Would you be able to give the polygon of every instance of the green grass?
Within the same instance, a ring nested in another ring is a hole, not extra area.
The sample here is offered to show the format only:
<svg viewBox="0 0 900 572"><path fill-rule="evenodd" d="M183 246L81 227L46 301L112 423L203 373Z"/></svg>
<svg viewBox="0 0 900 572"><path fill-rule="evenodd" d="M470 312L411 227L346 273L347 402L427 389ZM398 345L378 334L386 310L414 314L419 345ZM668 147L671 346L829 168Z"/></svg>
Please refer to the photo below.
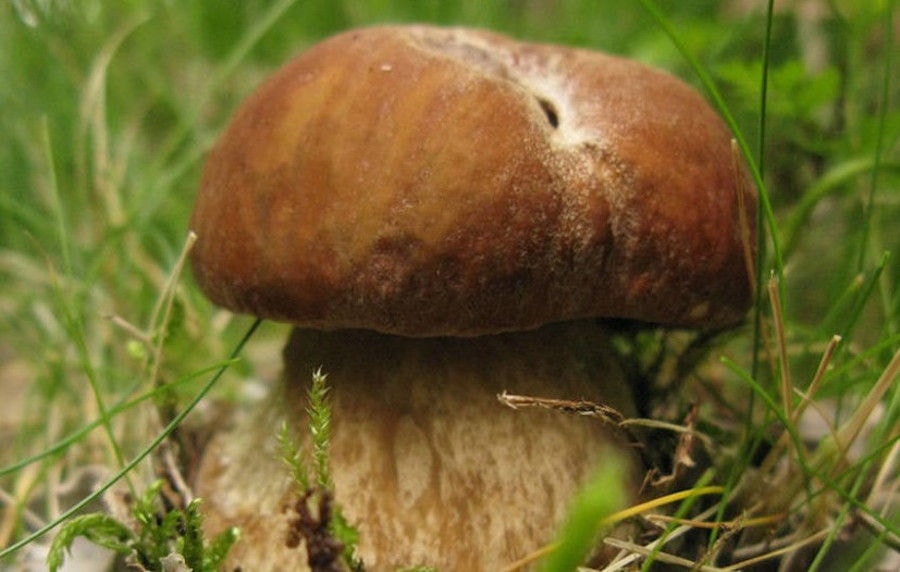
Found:
<svg viewBox="0 0 900 572"><path fill-rule="evenodd" d="M265 375L274 367L263 359L236 359L252 321L214 309L180 273L189 215L203 156L237 104L267 73L311 43L346 27L389 21L424 21L485 26L525 38L573 44L628 55L668 69L703 90L729 120L757 174L762 195L758 306L745 327L720 342L684 381L684 400L703 395L697 429L716 437L709 484L724 487L720 503L691 509L691 518L734 523L752 503L746 487L783 491L745 519L790 513L791 527L772 525L772 535L788 537L795 549L808 537L812 569L869 569L900 536L897 502L900 400L895 385L900 334L900 231L900 124L896 1L820 2L820 14L726 8L743 2L482 1L361 2L318 0L221 2L78 2L19 0L0 4L0 338L0 444L0 568L22 556L37 532L53 530L68 516L95 505L85 489L73 502L60 494L87 467L104 467L96 486L121 487L139 498L153 480L149 459L164 438L178 439L184 423L202 427L209 400L232 401L242 390L242 379ZM724 566L750 557L753 535L722 528L707 535L708 565ZM828 413L833 422L810 443L797 411ZM284 328L266 323L248 346L269 347L283 337ZM649 547L644 563L669 556L663 543ZM663 526L676 539L683 522ZM843 451L852 439L852 457Z"/></svg>

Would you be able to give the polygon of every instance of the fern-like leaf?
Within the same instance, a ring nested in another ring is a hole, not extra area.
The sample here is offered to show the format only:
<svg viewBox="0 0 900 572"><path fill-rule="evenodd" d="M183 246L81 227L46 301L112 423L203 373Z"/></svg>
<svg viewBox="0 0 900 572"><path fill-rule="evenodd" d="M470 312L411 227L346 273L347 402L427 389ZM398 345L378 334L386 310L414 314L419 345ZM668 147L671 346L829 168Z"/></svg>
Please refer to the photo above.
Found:
<svg viewBox="0 0 900 572"><path fill-rule="evenodd" d="M69 552L74 541L78 537L83 537L95 544L120 553L127 553L131 551L135 538L134 533L125 525L111 516L98 513L94 513L76 517L68 521L60 530L51 544L47 560L49 572L54 572L62 566L65 558L65 553Z"/></svg>

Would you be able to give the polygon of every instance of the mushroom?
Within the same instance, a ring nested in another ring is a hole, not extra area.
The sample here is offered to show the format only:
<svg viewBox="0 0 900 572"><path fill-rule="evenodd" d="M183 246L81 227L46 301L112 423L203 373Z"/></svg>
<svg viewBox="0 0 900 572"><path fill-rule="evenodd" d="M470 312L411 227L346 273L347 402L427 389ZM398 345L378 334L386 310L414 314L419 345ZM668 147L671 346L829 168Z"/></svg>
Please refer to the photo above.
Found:
<svg viewBox="0 0 900 572"><path fill-rule="evenodd" d="M742 320L753 298L746 257L754 232L739 220L753 221L754 193L744 168L732 159L730 131L699 94L678 79L638 63L586 50L519 42L487 31L423 26L388 26L348 31L315 45L279 70L242 104L207 159L191 225L199 238L191 257L197 283L212 300L226 308L296 325L284 352L285 374L261 407L209 445L197 479L211 531L238 524L244 540L233 548L233 563L249 570L284 569L302 564L303 555L284 546L292 487L277 455L275 437L282 418L303 432L308 381L319 366L329 376L333 425L330 459L337 502L361 533L360 554L370 570L425 563L447 570L494 570L550 541L572 495L609 451L629 452L610 428L594 420L542 410L513 411L496 402L500 392L596 401L633 415L635 400L606 344L603 317L711 330Z"/></svg>

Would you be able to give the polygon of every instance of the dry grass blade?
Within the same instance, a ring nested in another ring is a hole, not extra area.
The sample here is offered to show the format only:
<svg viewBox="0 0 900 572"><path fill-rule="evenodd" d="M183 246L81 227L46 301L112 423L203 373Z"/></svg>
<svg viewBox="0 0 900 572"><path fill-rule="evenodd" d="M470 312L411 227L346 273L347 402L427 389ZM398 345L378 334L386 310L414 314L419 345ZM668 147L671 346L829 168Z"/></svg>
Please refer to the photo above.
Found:
<svg viewBox="0 0 900 572"><path fill-rule="evenodd" d="M738 196L738 209L740 234L747 274L751 291L755 299L757 289L756 258L754 254L756 246L752 238L750 217L748 217L747 198L756 196L749 188L749 184L746 178L741 176L743 160L739 144L736 140L732 138L731 143L734 173L739 189ZM756 206L754 210L760 208Z"/></svg>
<svg viewBox="0 0 900 572"><path fill-rule="evenodd" d="M655 539L644 546L646 550L651 552L656 551L658 546L671 542L683 536L695 528L688 525L680 525L669 532L666 536ZM632 551L626 551L626 553L617 558L604 568L602 572L615 572L621 570L625 570L642 559L642 555ZM721 507L720 503L716 503L696 516L696 520L705 520L713 517L717 514Z"/></svg>
<svg viewBox="0 0 900 572"><path fill-rule="evenodd" d="M723 572L728 569L698 563L691 560L668 553L660 551L655 551L649 548L635 543L613 538L608 538L603 541L608 545L626 550L643 557L653 555L654 559L667 564L671 564L694 570L705 572ZM606 567L601 572L607 572L613 569Z"/></svg>
<svg viewBox="0 0 900 572"><path fill-rule="evenodd" d="M869 528L876 537L880 538L883 543L895 551L900 552L900 536L887 529L883 524L875 519L867 513L861 512L858 516L868 529Z"/></svg>
<svg viewBox="0 0 900 572"><path fill-rule="evenodd" d="M597 523L598 528L613 525L655 509L693 497L699 496L720 494L725 490L721 487L715 486L705 486L681 491L670 494L635 505L613 514ZM514 572L544 557L556 549L556 544L548 544L507 566L503 568L501 572ZM666 542L678 536L670 534L665 537ZM648 545L652 549L657 544L658 540ZM715 512L708 511L707 517ZM686 526L685 531L692 527ZM642 551L635 554L644 554ZM607 538L604 542L611 540Z"/></svg>
<svg viewBox="0 0 900 572"><path fill-rule="evenodd" d="M797 424L806 408L812 401L819 389L836 350L842 339L840 335L834 335L828 343L812 380L806 392L801 392L802 399L794 411L792 422Z"/></svg>
<svg viewBox="0 0 900 572"><path fill-rule="evenodd" d="M553 410L595 418L609 424L621 425L625 418L619 411L612 407L585 400L573 400L553 399L509 394L505 391L497 396L498 400L509 407L515 409L533 407Z"/></svg>
<svg viewBox="0 0 900 572"><path fill-rule="evenodd" d="M141 15L117 30L109 39L97 55L86 79L80 103L80 120L77 140L82 147L79 159L92 151L91 169L94 175L92 184L83 186L95 190L99 204L103 205L104 218L110 226L119 227L126 222L120 189L127 162L127 147L122 145L122 141L117 141L118 145L110 145L110 131L106 115L108 111L106 97L108 72L114 57L127 37L149 19L146 15ZM120 156L118 161L114 163L111 150L116 150ZM82 164L80 168L82 179L88 169ZM86 157L82 162L87 163Z"/></svg>
<svg viewBox="0 0 900 572"><path fill-rule="evenodd" d="M746 528L760 526L767 526L775 524L784 519L786 515L782 513L780 514L749 518L741 518L729 521L707 521L695 519L689 519L679 518L662 515L648 515L646 518L652 522L667 523L674 523L695 528L701 528L712 529L719 528L733 530L739 530Z"/></svg>
<svg viewBox="0 0 900 572"><path fill-rule="evenodd" d="M888 517L890 513L900 507L900 478L896 478L898 461L900 461L900 440L895 442L881 467L874 481L869 495L866 500L866 506L876 509L880 506L879 513L882 518ZM900 552L900 535L888 529L883 522L879 521L865 511L861 511L858 515L861 521L878 537L883 538L885 543L890 546L896 551Z"/></svg>
<svg viewBox="0 0 900 572"><path fill-rule="evenodd" d="M782 406L787 419L793 419L793 386L791 378L782 305L778 285L780 281L773 275L766 284L771 306L773 322L775 329L779 355L780 391Z"/></svg>
<svg viewBox="0 0 900 572"><path fill-rule="evenodd" d="M834 437L843 456L856 440L887 392L893 385L895 379L900 373L900 350L897 350L879 378L848 421L838 429Z"/></svg>
<svg viewBox="0 0 900 572"><path fill-rule="evenodd" d="M149 378L153 385L159 385L159 373L165 338L164 334L169 323L176 294L176 288L190 253L198 238L194 231L189 231L180 255L166 282L164 289L155 306L152 313L149 326L150 338L156 341L153 353L151 365L152 369Z"/></svg>
<svg viewBox="0 0 900 572"><path fill-rule="evenodd" d="M795 426L799 423L803 414L809 406L815 407L814 396L816 395L833 356L841 340L840 336L836 335L831 338L824 351L816 372L806 392L794 391L800 394L801 400L793 412L793 418L789 420ZM769 473L781 457L786 447L791 443L788 432L784 432L780 437L762 464L762 473Z"/></svg>
<svg viewBox="0 0 900 572"><path fill-rule="evenodd" d="M16 482L15 490L12 494L0 489L0 504L7 505L7 509L2 511L2 519L0 519L0 546L6 546L13 534L17 525L17 520L20 516L28 525L36 528L45 525L44 520L25 506L23 499L27 499L30 491L35 487L37 479L41 478L38 466L32 465L22 470Z"/></svg>
<svg viewBox="0 0 900 572"><path fill-rule="evenodd" d="M809 546L824 540L831 532L831 528L827 527L802 539L787 544L781 548L767 552L758 556L750 558L728 566L722 569L728 571L737 571L753 565L772 560L781 556L794 553L807 546Z"/></svg>
<svg viewBox="0 0 900 572"><path fill-rule="evenodd" d="M654 419L638 418L628 418L622 420L619 425L625 428L637 426L646 428L663 430L678 434L690 435L699 439L708 447L713 447L715 443L713 438L705 433L694 428Z"/></svg>

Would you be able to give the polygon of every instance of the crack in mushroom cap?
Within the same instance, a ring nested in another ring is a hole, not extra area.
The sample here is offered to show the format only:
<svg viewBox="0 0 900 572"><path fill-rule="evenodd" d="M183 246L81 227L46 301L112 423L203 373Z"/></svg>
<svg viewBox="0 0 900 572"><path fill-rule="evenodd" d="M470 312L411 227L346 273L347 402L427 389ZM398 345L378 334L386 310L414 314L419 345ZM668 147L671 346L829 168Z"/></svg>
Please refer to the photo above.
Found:
<svg viewBox="0 0 900 572"><path fill-rule="evenodd" d="M755 243L753 227L741 235L738 204L745 203L750 226L755 219L755 192L743 166L733 161L729 129L695 90L668 74L632 61L582 49L520 42L480 29L392 26L348 31L315 45L276 72L239 109L207 159L191 224L199 238L191 256L197 283L213 301L234 310L322 329L361 328L412 336L473 335L532 328L555 321L593 317L621 318L686 327L717 328L740 322L751 303L753 290L745 257Z"/></svg>

